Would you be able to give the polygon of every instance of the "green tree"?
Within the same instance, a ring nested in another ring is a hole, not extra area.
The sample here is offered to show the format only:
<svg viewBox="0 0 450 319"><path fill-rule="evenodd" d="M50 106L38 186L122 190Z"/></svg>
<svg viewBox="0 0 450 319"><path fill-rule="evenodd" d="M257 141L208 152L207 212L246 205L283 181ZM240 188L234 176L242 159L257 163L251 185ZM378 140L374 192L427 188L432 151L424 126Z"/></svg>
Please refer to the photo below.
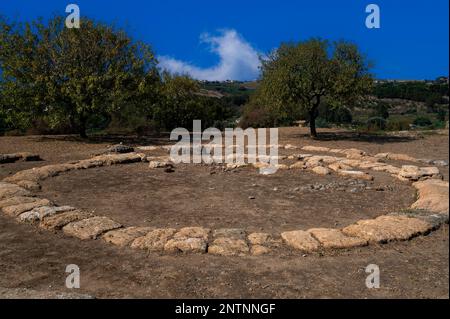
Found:
<svg viewBox="0 0 450 319"><path fill-rule="evenodd" d="M28 125L37 117L45 117L52 127L68 122L73 129L77 129L81 137L86 137L86 130L89 119L93 115L118 113L129 107L133 107L145 113L153 106L159 77L156 66L157 62L151 48L139 42L135 42L124 32L113 27L87 19L82 20L80 29L66 29L63 17L55 17L45 25L41 20L22 25L7 23L4 19L0 21L0 88L3 93L6 112L16 126L24 127Z"/></svg>
<svg viewBox="0 0 450 319"><path fill-rule="evenodd" d="M258 104L267 106L280 117L285 117L294 107L309 115L310 127L310 133L313 138L317 136L315 121L318 115L318 109L322 100L326 100L327 104L334 108L341 107L351 107L365 94L371 91L372 77L369 71L370 65L359 51L356 45L341 41L330 44L327 40L312 39L311 40L295 44L291 43L283 44L266 59L262 61L262 74L261 83L256 93Z"/></svg>

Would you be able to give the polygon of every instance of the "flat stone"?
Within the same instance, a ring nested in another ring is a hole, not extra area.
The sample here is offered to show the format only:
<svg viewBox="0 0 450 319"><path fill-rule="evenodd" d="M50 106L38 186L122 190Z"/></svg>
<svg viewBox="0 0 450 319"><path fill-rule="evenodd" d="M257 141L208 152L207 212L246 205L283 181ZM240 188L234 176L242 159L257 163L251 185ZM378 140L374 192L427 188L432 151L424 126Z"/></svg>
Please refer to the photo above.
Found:
<svg viewBox="0 0 450 319"><path fill-rule="evenodd" d="M80 221L72 222L63 227L63 230L65 234L84 240L91 239L95 239L102 234L108 231L122 227L122 225L106 217L94 217L86 219Z"/></svg>
<svg viewBox="0 0 450 319"><path fill-rule="evenodd" d="M23 180L16 182L17 185L26 189L30 191L35 192L41 190L41 186L38 182L32 181Z"/></svg>
<svg viewBox="0 0 450 319"><path fill-rule="evenodd" d="M195 238L199 238L204 240L208 240L210 232L211 232L210 229L205 228L201 227L184 227L179 230L173 237L175 239Z"/></svg>
<svg viewBox="0 0 450 319"><path fill-rule="evenodd" d="M173 253L177 252L188 253L205 253L207 248L207 241L201 238L182 238L178 239L171 239L165 244L164 249L165 251Z"/></svg>
<svg viewBox="0 0 450 319"><path fill-rule="evenodd" d="M161 161L151 160L150 162L149 160L149 165L148 167L152 169L157 168L164 168L168 167L173 166L172 162L168 161Z"/></svg>
<svg viewBox="0 0 450 319"><path fill-rule="evenodd" d="M75 168L75 164L55 164L43 166L21 171L17 173L12 176L3 179L8 182L16 182L24 180L37 182L57 175L63 172L65 172Z"/></svg>
<svg viewBox="0 0 450 319"><path fill-rule="evenodd" d="M248 241L253 245L265 245L270 244L271 240L271 235L267 233L252 233L248 235Z"/></svg>
<svg viewBox="0 0 450 319"><path fill-rule="evenodd" d="M449 213L449 183L444 181L430 179L430 180L421 181L413 183L413 185L418 191L418 199L411 207L415 209L421 209L437 213Z"/></svg>
<svg viewBox="0 0 450 319"><path fill-rule="evenodd" d="M416 181L420 179L421 175L419 167L414 165L403 165L401 168L400 172L397 174L401 177L410 180L414 180Z"/></svg>
<svg viewBox="0 0 450 319"><path fill-rule="evenodd" d="M342 163L332 163L328 165L328 168L334 171L345 170L351 170L352 167L344 164Z"/></svg>
<svg viewBox="0 0 450 319"><path fill-rule="evenodd" d="M441 175L439 169L436 167L420 167L419 171L421 176L421 178L426 177L433 177L437 176L441 177Z"/></svg>
<svg viewBox="0 0 450 319"><path fill-rule="evenodd" d="M402 161L406 161L417 162L417 159L406 154L390 153L388 153L388 159L393 160Z"/></svg>
<svg viewBox="0 0 450 319"><path fill-rule="evenodd" d="M270 253L271 251L271 249L267 247L260 245L253 245L250 250L250 254L255 256L259 256Z"/></svg>
<svg viewBox="0 0 450 319"><path fill-rule="evenodd" d="M246 242L241 239L237 239L221 237L214 240L208 249L208 253L216 255L227 256L240 256L245 255L249 253L249 248Z"/></svg>
<svg viewBox="0 0 450 319"><path fill-rule="evenodd" d="M282 238L288 246L307 252L317 250L320 246L318 241L314 239L310 233L305 231L299 230L294 231L290 231L281 233Z"/></svg>
<svg viewBox="0 0 450 319"><path fill-rule="evenodd" d="M150 232L146 235L142 237L139 237L134 240L131 245L132 248L136 248L143 249L151 251L158 251L163 250L165 245L172 237L176 233L176 229L170 228L165 229L156 229Z"/></svg>
<svg viewBox="0 0 450 319"><path fill-rule="evenodd" d="M417 218L411 218L404 216L381 216L375 219L363 220L358 221L357 223L346 227L342 230L344 234L355 237L359 237L369 241L370 242L377 242L382 243L397 240L407 240L417 235L425 233L432 229L432 225Z"/></svg>
<svg viewBox="0 0 450 319"><path fill-rule="evenodd" d="M76 208L69 206L44 206L33 209L32 211L37 213L39 218L39 220L41 220L46 217L54 215L59 213L76 210L74 209Z"/></svg>
<svg viewBox="0 0 450 319"><path fill-rule="evenodd" d="M15 196L32 196L31 192L15 184L7 183L2 182L0 185L0 200Z"/></svg>
<svg viewBox="0 0 450 319"><path fill-rule="evenodd" d="M154 151L158 149L160 147L156 146L140 146L136 148L142 151Z"/></svg>
<svg viewBox="0 0 450 319"><path fill-rule="evenodd" d="M357 237L351 237L344 235L341 231L337 229L321 228L314 228L307 231L312 234L320 243L324 248L338 249L339 248L347 248L363 246L367 245L368 241L364 239Z"/></svg>
<svg viewBox="0 0 450 319"><path fill-rule="evenodd" d="M69 211L54 215L48 216L43 218L39 225L41 228L49 230L59 230L68 224L74 222L79 221L93 217L93 215L89 213L77 210Z"/></svg>
<svg viewBox="0 0 450 319"><path fill-rule="evenodd" d="M11 216L16 217L25 212L30 211L38 207L51 205L51 202L47 199L41 199L37 198L34 202L15 205L6 207L3 207L2 210L5 214Z"/></svg>
<svg viewBox="0 0 450 319"><path fill-rule="evenodd" d="M33 197L25 196L14 196L6 199L1 200L0 203L0 208L16 205L20 204L29 203L35 202L37 199Z"/></svg>
<svg viewBox="0 0 450 319"><path fill-rule="evenodd" d="M341 176L353 178L358 179L366 180L371 181L374 179L373 176L361 171L342 170L341 170L337 173Z"/></svg>
<svg viewBox="0 0 450 319"><path fill-rule="evenodd" d="M288 168L293 169L304 169L306 168L305 163L306 162L301 161L297 161L297 162L289 166L291 167Z"/></svg>
<svg viewBox="0 0 450 319"><path fill-rule="evenodd" d="M330 170L328 168L320 166L317 166L312 169L313 172L320 175L328 175L330 174Z"/></svg>
<svg viewBox="0 0 450 319"><path fill-rule="evenodd" d="M129 246L136 238L144 236L154 229L150 227L126 227L128 228L119 229L106 232L102 237L106 242L122 247Z"/></svg>
<svg viewBox="0 0 450 319"><path fill-rule="evenodd" d="M38 221L39 221L39 215L37 212L33 211L29 211L18 215L20 216L16 219L20 222L25 223L34 223Z"/></svg>

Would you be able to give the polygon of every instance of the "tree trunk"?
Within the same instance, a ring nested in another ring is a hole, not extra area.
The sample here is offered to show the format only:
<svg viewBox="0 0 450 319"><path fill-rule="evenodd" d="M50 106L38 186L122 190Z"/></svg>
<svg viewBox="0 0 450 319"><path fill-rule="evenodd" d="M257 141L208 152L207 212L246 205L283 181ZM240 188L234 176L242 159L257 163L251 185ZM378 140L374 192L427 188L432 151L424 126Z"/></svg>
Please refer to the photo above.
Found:
<svg viewBox="0 0 450 319"><path fill-rule="evenodd" d="M316 116L314 111L311 111L310 114L310 135L312 138L316 138L317 136L316 126L315 119L316 121Z"/></svg>
<svg viewBox="0 0 450 319"><path fill-rule="evenodd" d="M312 138L316 138L317 137L316 124L316 119L318 115L318 108L320 104L320 97L317 97L316 101L312 107L309 112L310 122L310 135Z"/></svg>
<svg viewBox="0 0 450 319"><path fill-rule="evenodd" d="M84 116L80 116L79 131L80 137L82 138L86 138L88 137L86 133L86 126L87 118Z"/></svg>

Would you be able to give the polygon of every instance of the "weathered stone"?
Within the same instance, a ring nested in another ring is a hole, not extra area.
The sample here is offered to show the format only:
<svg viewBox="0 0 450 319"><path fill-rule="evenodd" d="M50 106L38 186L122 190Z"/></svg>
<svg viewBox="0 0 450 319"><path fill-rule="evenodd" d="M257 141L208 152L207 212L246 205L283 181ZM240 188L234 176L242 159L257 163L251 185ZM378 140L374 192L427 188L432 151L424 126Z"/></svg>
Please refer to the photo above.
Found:
<svg viewBox="0 0 450 319"><path fill-rule="evenodd" d="M223 237L227 238L240 239L244 240L246 237L246 232L244 229L236 228L224 228L222 229L217 229L212 232L212 237L215 239Z"/></svg>
<svg viewBox="0 0 450 319"><path fill-rule="evenodd" d="M336 162L328 165L328 168L334 171L345 170L351 170L352 168L351 166L345 165L346 164Z"/></svg>
<svg viewBox="0 0 450 319"><path fill-rule="evenodd" d="M211 232L210 229L205 228L201 227L184 227L179 230L173 237L174 239L195 238L200 238L204 240L208 240L210 232Z"/></svg>
<svg viewBox="0 0 450 319"><path fill-rule="evenodd" d="M288 168L293 169L304 169L306 168L305 163L306 162L301 161L297 161L297 162L289 166L291 167Z"/></svg>
<svg viewBox="0 0 450 319"><path fill-rule="evenodd" d="M363 220L358 221L357 223L346 227L342 230L345 235L359 237L369 241L370 242L385 242L397 240L407 240L417 235L425 233L431 230L432 226L428 223L416 218L409 218L405 216L381 216L375 219Z"/></svg>
<svg viewBox="0 0 450 319"><path fill-rule="evenodd" d="M214 240L208 249L208 253L216 255L229 256L240 256L245 255L249 253L249 248L246 242L241 239L237 239L221 237Z"/></svg>
<svg viewBox="0 0 450 319"><path fill-rule="evenodd" d="M365 157L366 156L366 152L363 151L358 149L352 148L350 149L346 149L342 152L347 155L345 156L349 159L361 159Z"/></svg>
<svg viewBox="0 0 450 319"><path fill-rule="evenodd" d="M308 168L313 168L317 166L322 166L323 164L323 157L321 156L312 156L310 157L305 159L305 166Z"/></svg>
<svg viewBox="0 0 450 319"><path fill-rule="evenodd" d="M176 233L176 229L169 228L167 229L156 229L150 232L146 235L142 237L139 237L134 240L131 245L132 248L138 248L147 250L152 251L158 251L163 250L165 245L172 237Z"/></svg>
<svg viewBox="0 0 450 319"><path fill-rule="evenodd" d="M136 148L140 150L143 151L154 151L158 149L158 146L140 146Z"/></svg>
<svg viewBox="0 0 450 319"><path fill-rule="evenodd" d="M388 159L389 153L377 153L377 154L373 156L380 159Z"/></svg>
<svg viewBox="0 0 450 319"><path fill-rule="evenodd" d="M400 154L392 153L388 153L388 159L393 160L402 161L406 161L417 162L417 159L406 154Z"/></svg>
<svg viewBox="0 0 450 319"><path fill-rule="evenodd" d="M330 170L328 168L320 166L319 166L312 168L312 171L317 174L322 175L328 175L330 174Z"/></svg>
<svg viewBox="0 0 450 319"><path fill-rule="evenodd" d="M386 165L388 164L376 162L370 161L362 161L358 167L358 168L363 169L372 169L376 167L388 166Z"/></svg>
<svg viewBox="0 0 450 319"><path fill-rule="evenodd" d="M75 211L70 211L64 212L54 215L48 216L43 218L39 225L41 228L49 230L57 230L61 229L68 224L74 222L79 221L93 217L93 215L89 213L77 210L73 210Z"/></svg>
<svg viewBox="0 0 450 319"><path fill-rule="evenodd" d="M361 171L342 170L341 170L337 172L339 175L352 178L366 180L371 181L374 179L373 176Z"/></svg>
<svg viewBox="0 0 450 319"><path fill-rule="evenodd" d="M271 239L271 235L267 233L252 233L248 235L248 241L253 245L266 245L270 244Z"/></svg>
<svg viewBox="0 0 450 319"><path fill-rule="evenodd" d="M444 181L429 179L431 180L420 181L413 184L413 185L418 191L418 199L414 204L413 202L412 208L417 209L421 209L437 213L449 213L449 183Z"/></svg>
<svg viewBox="0 0 450 319"><path fill-rule="evenodd" d="M362 163L361 162L360 160L350 159L344 159L339 162L345 165L347 165L351 167L360 167L358 166Z"/></svg>
<svg viewBox="0 0 450 319"><path fill-rule="evenodd" d="M33 223L39 221L39 215L37 212L33 211L29 211L27 212L21 213L17 219L19 222L28 223Z"/></svg>
<svg viewBox="0 0 450 319"><path fill-rule="evenodd" d="M319 242L313 238L311 234L305 231L299 230L294 231L290 231L281 233L281 236L285 243L293 248L308 252L316 250L320 247Z"/></svg>
<svg viewBox="0 0 450 319"><path fill-rule="evenodd" d="M291 144L287 144L283 147L286 149L297 149L298 147Z"/></svg>
<svg viewBox="0 0 450 319"><path fill-rule="evenodd" d="M63 172L65 172L75 168L75 164L55 164L51 165L48 165L40 167L36 167L31 169L24 170L17 173L12 176L3 179L8 182L16 182L24 180L38 182L39 180L43 180L57 175Z"/></svg>
<svg viewBox="0 0 450 319"><path fill-rule="evenodd" d="M334 249L339 248L347 248L363 246L368 244L367 240L357 237L351 237L344 235L341 231L336 229L318 228L314 228L307 231L312 234L320 243L324 248L330 248Z"/></svg>
<svg viewBox="0 0 450 319"><path fill-rule="evenodd" d="M33 212L37 213L38 219L41 220L46 217L54 215L59 213L76 210L74 209L76 208L69 206L41 206L43 207L39 207L32 210Z"/></svg>
<svg viewBox="0 0 450 319"><path fill-rule="evenodd" d="M34 209L35 208L43 206L47 206L51 205L51 202L47 199L42 199L36 198L35 202L26 203L5 207L2 208L2 211L7 215L11 216L16 217L23 213Z"/></svg>
<svg viewBox="0 0 450 319"><path fill-rule="evenodd" d="M156 168L161 168L172 167L173 165L173 163L171 161L167 160L150 160L149 163L149 168L153 169Z"/></svg>
<svg viewBox="0 0 450 319"><path fill-rule="evenodd" d="M250 254L255 256L259 256L270 253L271 252L270 248L260 245L253 245L250 250Z"/></svg>
<svg viewBox="0 0 450 319"><path fill-rule="evenodd" d="M119 229L106 232L102 237L106 242L122 247L130 245L136 238L144 236L154 229L150 227L126 227L128 228Z"/></svg>
<svg viewBox="0 0 450 319"><path fill-rule="evenodd" d="M330 148L325 147L311 146L306 146L302 147L302 150L316 152L329 152Z"/></svg>
<svg viewBox="0 0 450 319"><path fill-rule="evenodd" d="M27 190L19 186L14 184L1 182L0 185L0 200L15 196L31 196L32 194Z"/></svg>
<svg viewBox="0 0 450 319"><path fill-rule="evenodd" d="M333 148L328 151L331 153L338 153L342 154L344 151L343 149Z"/></svg>
<svg viewBox="0 0 450 319"><path fill-rule="evenodd" d="M421 176L420 177L420 178L429 177L437 177L441 178L442 177L438 168L436 167L421 167L419 170Z"/></svg>
<svg viewBox="0 0 450 319"><path fill-rule="evenodd" d="M385 172L396 175L399 173L401 169L392 165L381 165L379 166L375 166L371 168L371 170Z"/></svg>
<svg viewBox="0 0 450 319"><path fill-rule="evenodd" d="M398 175L401 177L406 178L404 179L412 180L416 181L420 179L421 175L420 170L418 166L410 165L403 165Z"/></svg>
<svg viewBox="0 0 450 319"><path fill-rule="evenodd" d="M30 191L35 192L41 190L41 186L38 182L32 181L23 180L16 182L17 185L26 189Z"/></svg>
<svg viewBox="0 0 450 319"><path fill-rule="evenodd" d="M65 234L84 240L91 239L95 239L102 234L108 231L122 227L122 225L106 217L94 217L86 219L80 221L72 222L63 227L63 230Z"/></svg>
<svg viewBox="0 0 450 319"><path fill-rule="evenodd" d="M207 241L201 238L182 238L178 239L171 239L165 244L164 249L165 251L173 253L177 252L190 253L205 253L207 246Z"/></svg>
<svg viewBox="0 0 450 319"><path fill-rule="evenodd" d="M35 202L37 199L33 197L25 196L14 196L1 200L0 203L0 208L17 205L19 204L30 203Z"/></svg>

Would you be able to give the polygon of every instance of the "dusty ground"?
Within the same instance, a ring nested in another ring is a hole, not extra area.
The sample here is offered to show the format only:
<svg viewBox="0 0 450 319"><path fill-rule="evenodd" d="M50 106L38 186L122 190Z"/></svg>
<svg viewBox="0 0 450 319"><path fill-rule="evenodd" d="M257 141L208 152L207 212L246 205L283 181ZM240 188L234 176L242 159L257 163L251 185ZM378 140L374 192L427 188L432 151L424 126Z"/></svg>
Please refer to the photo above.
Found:
<svg viewBox="0 0 450 319"><path fill-rule="evenodd" d="M426 236L409 241L349 250L304 255L289 250L264 257L163 256L109 246L100 241L81 241L16 223L0 214L0 296L9 296L4 290L16 293L17 288L27 288L47 294L57 292L69 292L64 288L66 264L77 264L81 270L81 288L76 292L101 298L114 297L181 298L317 298L416 298L449 298L449 265L448 260L449 244L448 225ZM200 225L214 227L245 227L251 230L261 229L269 231L301 229L313 226L342 226L361 218L379 215L391 208L407 207L412 201L413 191L408 186L377 175L374 184L350 185L350 181L333 177L320 177L307 173L282 172L268 179L246 169L210 174L209 167L177 167L173 174L146 170L144 163L116 167L71 172L43 182L43 193L61 204L70 204L112 217L126 224L169 226ZM303 135L307 132L295 127L280 130L280 143L342 147L356 147L372 153L383 152L400 152L419 157L448 160L448 135L426 135L422 138L378 138L370 140L365 136L358 136L326 130L323 136L325 140L313 141ZM0 166L0 178L25 168L89 157L115 141L95 141L88 143L72 138L14 137L0 137L0 153L27 151L39 153L46 161L38 162L6 164ZM371 263L379 265L381 273L381 289L366 289L364 268ZM303 185L333 185L325 190L306 190ZM391 185L393 190L375 191L374 187ZM444 176L448 179L448 169L443 169Z"/></svg>

